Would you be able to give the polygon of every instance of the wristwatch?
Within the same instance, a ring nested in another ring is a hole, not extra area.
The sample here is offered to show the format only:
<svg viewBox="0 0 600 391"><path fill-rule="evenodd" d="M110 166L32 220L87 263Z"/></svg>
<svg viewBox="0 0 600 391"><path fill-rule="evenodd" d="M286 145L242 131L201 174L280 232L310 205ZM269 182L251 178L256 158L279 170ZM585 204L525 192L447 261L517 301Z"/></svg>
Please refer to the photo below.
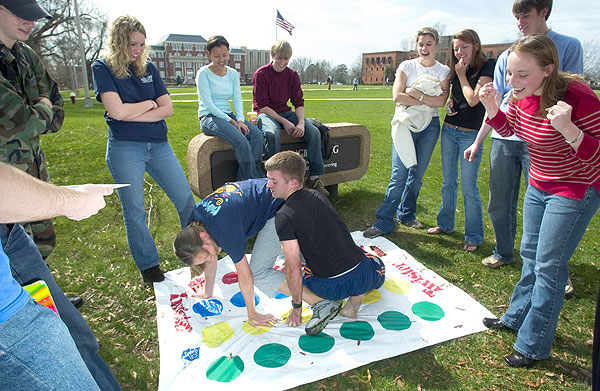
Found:
<svg viewBox="0 0 600 391"><path fill-rule="evenodd" d="M294 303L294 301L292 298L292 305L293 309L303 308L302 307L302 302L301 302L298 304Z"/></svg>

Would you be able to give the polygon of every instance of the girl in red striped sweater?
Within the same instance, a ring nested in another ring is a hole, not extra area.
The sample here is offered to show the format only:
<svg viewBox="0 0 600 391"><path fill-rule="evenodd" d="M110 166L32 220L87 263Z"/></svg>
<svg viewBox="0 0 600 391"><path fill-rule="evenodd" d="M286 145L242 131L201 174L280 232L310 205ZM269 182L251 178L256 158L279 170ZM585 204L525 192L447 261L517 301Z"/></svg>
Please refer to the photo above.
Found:
<svg viewBox="0 0 600 391"><path fill-rule="evenodd" d="M506 364L515 367L531 366L538 360L549 358L564 295L564 289L568 276L568 262L600 204L600 102L592 90L574 76L558 72L558 52L552 40L545 35L533 35L521 39L513 45L508 59L507 76L513 95L506 114L498 110L494 86L490 82L480 90L480 98L487 111L488 123L503 136L515 134L526 142L530 153L530 183L525 196L523 212L523 235L521 245L522 275L514 290L508 310L500 319L484 318L484 324L489 328L518 330L514 353L504 357Z"/></svg>

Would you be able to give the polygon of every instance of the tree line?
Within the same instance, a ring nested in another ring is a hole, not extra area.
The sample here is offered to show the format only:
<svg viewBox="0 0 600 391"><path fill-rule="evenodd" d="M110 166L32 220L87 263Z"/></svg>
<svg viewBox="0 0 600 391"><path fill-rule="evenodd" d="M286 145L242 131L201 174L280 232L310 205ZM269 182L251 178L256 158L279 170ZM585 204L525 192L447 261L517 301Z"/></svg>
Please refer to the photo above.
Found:
<svg viewBox="0 0 600 391"><path fill-rule="evenodd" d="M37 0L40 4L53 18L49 20L45 19L37 23L27 42L43 59L62 89L77 89L83 86L81 78L81 65L73 0ZM293 69L297 71L303 83L325 83L328 76L332 77L334 83L351 84L354 78L361 80L362 66L362 57L360 54L351 65L344 64L334 65L326 59L313 60L309 57L293 58L289 65ZM108 16L97 8L93 0L78 0L81 19L82 37L89 79L87 83L91 84L91 64L98 59L107 39L108 27ZM600 81L600 43L595 39L583 41L584 59L584 76L591 81ZM413 45L413 38L407 37L399 43L399 50L410 50ZM384 77L393 82L395 71L391 66L386 66ZM443 32L446 26L437 24L438 30Z"/></svg>
<svg viewBox="0 0 600 391"><path fill-rule="evenodd" d="M328 76L331 76L333 83L351 84L354 78L360 80L362 67L362 56L358 56L349 68L346 64L341 64L333 66L330 61L324 59L314 60L308 57L303 57L293 58L290 62L289 67L298 72L300 78L302 83L309 84L325 83Z"/></svg>

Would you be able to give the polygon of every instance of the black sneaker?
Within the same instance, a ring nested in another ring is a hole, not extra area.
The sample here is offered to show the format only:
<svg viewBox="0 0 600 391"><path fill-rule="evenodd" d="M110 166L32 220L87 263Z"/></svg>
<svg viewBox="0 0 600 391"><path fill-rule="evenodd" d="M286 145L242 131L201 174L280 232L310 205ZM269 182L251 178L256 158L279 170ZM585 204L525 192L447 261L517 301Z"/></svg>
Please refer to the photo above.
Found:
<svg viewBox="0 0 600 391"><path fill-rule="evenodd" d="M339 301L324 299L312 306L313 315L306 325L305 330L307 334L312 336L317 334L323 330L327 326L328 322L338 314L342 307L342 301Z"/></svg>
<svg viewBox="0 0 600 391"><path fill-rule="evenodd" d="M163 271L162 271L158 265L157 265L147 269L140 271L144 281L144 282L150 284L156 282L162 282L165 278Z"/></svg>
<svg viewBox="0 0 600 391"><path fill-rule="evenodd" d="M363 232L363 236L367 238L373 238L384 235L383 234L383 232L373 226L372 226L368 228Z"/></svg>
<svg viewBox="0 0 600 391"><path fill-rule="evenodd" d="M71 303L75 308L79 308L83 305L84 301L84 299L80 297L68 297L68 298Z"/></svg>

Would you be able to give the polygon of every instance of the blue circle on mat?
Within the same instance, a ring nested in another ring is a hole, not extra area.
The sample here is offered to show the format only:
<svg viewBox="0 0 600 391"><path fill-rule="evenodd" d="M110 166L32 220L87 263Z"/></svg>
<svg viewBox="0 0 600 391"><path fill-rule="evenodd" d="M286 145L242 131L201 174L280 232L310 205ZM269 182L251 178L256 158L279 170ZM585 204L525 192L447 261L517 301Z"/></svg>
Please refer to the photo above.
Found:
<svg viewBox="0 0 600 391"><path fill-rule="evenodd" d="M184 350L182 353L181 358L187 361L193 361L199 358L200 348L201 347L195 347L197 348L192 348Z"/></svg>
<svg viewBox="0 0 600 391"><path fill-rule="evenodd" d="M204 317L219 315L223 312L223 304L219 300L213 299L203 300L193 305L192 310L197 313Z"/></svg>
<svg viewBox="0 0 600 391"><path fill-rule="evenodd" d="M245 304L243 296L241 292L241 291L237 293L230 299L230 301L234 306L239 307L245 307ZM254 296L255 300L255 306L258 305L259 301L259 297L255 292Z"/></svg>
<svg viewBox="0 0 600 391"><path fill-rule="evenodd" d="M280 292L278 292L274 295L274 299L283 299L291 297L287 295Z"/></svg>

